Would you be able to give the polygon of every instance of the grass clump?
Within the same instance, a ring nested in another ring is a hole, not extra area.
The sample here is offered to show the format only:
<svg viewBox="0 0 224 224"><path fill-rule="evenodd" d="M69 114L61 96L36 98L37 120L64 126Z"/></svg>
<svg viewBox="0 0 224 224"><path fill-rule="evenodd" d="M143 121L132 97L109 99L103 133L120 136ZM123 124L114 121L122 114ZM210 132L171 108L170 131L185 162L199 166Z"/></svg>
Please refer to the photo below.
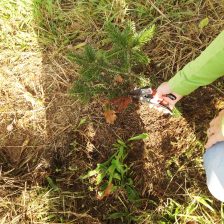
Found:
<svg viewBox="0 0 224 224"><path fill-rule="evenodd" d="M139 32L136 31L134 22L129 22L123 30L121 30L115 25L111 23L107 24L106 29L106 33L107 37L105 41L107 42L107 49L94 49L91 45L86 45L84 51L80 54L70 53L69 58L80 64L80 77L74 84L73 88L71 90L71 94L77 96L82 100L88 102L93 97L100 96L113 97L124 93L127 88L139 83L139 75L136 75L133 69L136 65L143 64L148 64L150 60L146 54L142 51L142 47L152 39L155 30L155 26L153 26L146 28ZM120 79L117 81L117 76Z"/></svg>
<svg viewBox="0 0 224 224"><path fill-rule="evenodd" d="M220 218L216 213L213 201L206 196L202 195L196 195L188 192L186 196L186 201L183 205L173 199L169 198L167 200L166 206L164 209L159 222L161 224L165 224L165 223L169 224L174 223L207 223L211 224L214 223L218 223L220 222ZM221 208L222 210L222 205Z"/></svg>

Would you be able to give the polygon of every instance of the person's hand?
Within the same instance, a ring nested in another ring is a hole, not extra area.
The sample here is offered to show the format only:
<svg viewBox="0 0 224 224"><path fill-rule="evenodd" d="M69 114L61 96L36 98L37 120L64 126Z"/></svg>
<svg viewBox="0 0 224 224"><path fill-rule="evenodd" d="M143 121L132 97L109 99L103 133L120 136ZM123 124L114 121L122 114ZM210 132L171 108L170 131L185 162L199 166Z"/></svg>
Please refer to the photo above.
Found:
<svg viewBox="0 0 224 224"><path fill-rule="evenodd" d="M167 82L165 82L161 84L157 89L157 91L154 97L155 101L161 102L166 105L171 109L173 109L175 105L175 104L183 97L178 94L174 92L173 93L169 86ZM176 96L176 100L173 100L166 96L168 94L170 94L171 93Z"/></svg>
<svg viewBox="0 0 224 224"><path fill-rule="evenodd" d="M224 117L224 110L222 110L218 115L218 116L213 119L210 123L210 126L207 132L208 139L206 144L205 147L207 149L209 148L216 143L222 141L224 141L224 137L222 131L222 120Z"/></svg>

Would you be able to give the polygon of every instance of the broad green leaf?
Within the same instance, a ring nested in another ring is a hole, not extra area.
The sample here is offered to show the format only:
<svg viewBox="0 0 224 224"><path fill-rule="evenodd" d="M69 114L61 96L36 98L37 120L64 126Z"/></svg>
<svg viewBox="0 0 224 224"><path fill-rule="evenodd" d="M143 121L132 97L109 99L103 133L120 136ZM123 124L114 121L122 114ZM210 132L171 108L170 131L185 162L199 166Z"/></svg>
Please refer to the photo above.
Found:
<svg viewBox="0 0 224 224"><path fill-rule="evenodd" d="M116 157L117 160L124 160L125 156L124 151L124 147L122 146L119 147L118 155Z"/></svg>
<svg viewBox="0 0 224 224"><path fill-rule="evenodd" d="M96 169L94 170L89 171L86 175L82 176L81 175L81 179L85 179L93 176L98 174L100 172Z"/></svg>
<svg viewBox="0 0 224 224"><path fill-rule="evenodd" d="M211 200L202 198L202 197L197 196L195 197L194 197L198 202L202 204L210 210L210 211L215 212L215 210L210 206L208 202L211 202Z"/></svg>
<svg viewBox="0 0 224 224"><path fill-rule="evenodd" d="M148 138L148 134L147 133L143 133L141 134L128 139L128 141L133 141L140 140Z"/></svg>
<svg viewBox="0 0 224 224"><path fill-rule="evenodd" d="M106 167L105 163L100 163L102 164L97 164L97 166L96 170L100 171L101 169L105 169Z"/></svg>
<svg viewBox="0 0 224 224"><path fill-rule="evenodd" d="M124 172L123 166L120 162L119 160L113 160L112 163L115 167L118 172L123 176Z"/></svg>
<svg viewBox="0 0 224 224"><path fill-rule="evenodd" d="M102 181L106 175L105 171L104 173L99 173L96 178L96 185L99 185Z"/></svg>
<svg viewBox="0 0 224 224"><path fill-rule="evenodd" d="M59 188L50 177L45 178L47 179L48 183L53 190L57 191L61 190Z"/></svg>
<svg viewBox="0 0 224 224"><path fill-rule="evenodd" d="M113 175L110 175L109 179L108 184L112 183L113 179Z"/></svg>
<svg viewBox="0 0 224 224"><path fill-rule="evenodd" d="M121 180L121 177L116 171L113 176L114 179Z"/></svg>
<svg viewBox="0 0 224 224"><path fill-rule="evenodd" d="M130 186L126 186L126 190L128 198L130 201L134 201L139 199L140 198L138 193L134 188Z"/></svg>
<svg viewBox="0 0 224 224"><path fill-rule="evenodd" d="M84 123L88 120L87 119L86 117L82 118L81 119L77 127L78 127L78 128L84 124L86 124Z"/></svg>
<svg viewBox="0 0 224 224"><path fill-rule="evenodd" d="M199 27L201 30L209 24L209 18L207 17L203 19L202 19L199 24Z"/></svg>
<svg viewBox="0 0 224 224"><path fill-rule="evenodd" d="M112 182L114 173L115 172L115 168L116 168L114 164L113 163L113 159L112 162L113 166L112 164L107 170L108 174L110 175L109 179L109 183L108 184Z"/></svg>
<svg viewBox="0 0 224 224"><path fill-rule="evenodd" d="M133 185L133 180L130 178L127 179L127 184L129 185Z"/></svg>
<svg viewBox="0 0 224 224"><path fill-rule="evenodd" d="M107 182L106 182L102 184L99 189L101 189L99 190L103 192L106 188L107 188L108 184Z"/></svg>
<svg viewBox="0 0 224 224"><path fill-rule="evenodd" d="M120 145L124 147L126 147L126 146L125 142L119 139L117 141L119 144Z"/></svg>

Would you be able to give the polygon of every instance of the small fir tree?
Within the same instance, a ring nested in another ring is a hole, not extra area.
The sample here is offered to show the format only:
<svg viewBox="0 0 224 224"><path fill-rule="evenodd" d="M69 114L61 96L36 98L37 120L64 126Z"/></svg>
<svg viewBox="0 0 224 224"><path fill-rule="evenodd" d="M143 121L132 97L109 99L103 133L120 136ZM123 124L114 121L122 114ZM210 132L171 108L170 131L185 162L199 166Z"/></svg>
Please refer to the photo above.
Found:
<svg viewBox="0 0 224 224"><path fill-rule="evenodd" d="M109 49L105 50L99 49L97 50L89 45L86 45L82 54L69 53L69 58L80 65L80 76L78 80L74 82L73 88L71 90L71 94L78 97L83 101L89 101L92 97L101 96L112 97L122 95L132 86L137 83L139 79L139 75L136 75L133 71L133 67L140 64L149 64L149 57L142 51L142 47L152 39L154 33L155 27L154 25L139 32L136 32L135 25L133 22L129 22L127 26L122 31L115 25L111 23L106 26L106 31L107 39L109 42ZM123 81L116 85L114 84L114 80L117 75L121 76Z"/></svg>

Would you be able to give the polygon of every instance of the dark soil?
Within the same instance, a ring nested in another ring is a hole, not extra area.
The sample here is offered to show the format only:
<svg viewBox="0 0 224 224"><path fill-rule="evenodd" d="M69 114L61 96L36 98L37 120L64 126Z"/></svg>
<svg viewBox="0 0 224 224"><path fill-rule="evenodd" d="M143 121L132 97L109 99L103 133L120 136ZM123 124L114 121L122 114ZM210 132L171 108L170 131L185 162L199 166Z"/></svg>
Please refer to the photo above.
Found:
<svg viewBox="0 0 224 224"><path fill-rule="evenodd" d="M10 174L23 180L17 188L22 188L23 182L27 181L28 187L35 183L44 186L50 186L45 177L50 177L61 190L61 194L65 192L78 192L80 196L74 199L68 197L65 202L67 210L80 214L88 214L84 216L80 216L78 224L111 223L121 223L120 219L112 221L105 219L107 215L113 212L126 210L124 206L120 201L119 197L123 198L123 202L130 212L136 208L126 200L124 192L119 191L102 200L97 200L95 191L89 191L89 180L81 181L80 176L95 168L97 164L106 161L114 151L113 145L119 138L125 140L133 136L143 133L149 133L149 138L143 141L138 141L132 144L126 161L131 167L130 175L134 181L134 185L140 194L143 201L141 206L144 211L156 209L156 205L164 202L175 193L175 200L184 201L184 194L186 189L193 187L192 184L197 185L197 189L206 189L205 178L200 172L204 172L194 159L202 156L204 150L203 145L206 140L206 131L210 121L222 108L216 105L224 96L211 86L198 90L181 100L178 107L183 116L174 116L164 115L144 104L132 104L124 111L118 114L114 125L107 124L103 115L103 109L99 103L93 102L88 109L75 108L81 111L82 116L87 118L86 123L80 128L71 130L70 125L78 122L82 118L78 118L69 111L70 117L65 117L60 111L60 101L56 100L55 108L48 110L48 134L55 133L61 121L63 125L60 132L56 133L54 139L49 140L52 144L46 145L43 155L41 149L35 151L25 150L16 152L16 148L10 151L2 148L1 157L7 159L1 162L4 172L16 167ZM21 136L21 143L14 145L22 145L25 139L36 142L24 132ZM70 102L65 101L63 110ZM12 161L11 151L16 161ZM57 211L62 210L60 203ZM55 115L51 110L59 111ZM148 199L154 202L149 204Z"/></svg>
<svg viewBox="0 0 224 224"><path fill-rule="evenodd" d="M95 168L97 164L106 161L113 152L113 144L119 138L126 140L132 136L146 132L150 137L146 140L137 142L132 145L126 162L132 167L132 171L131 175L134 181L136 188L140 193L142 198L152 199L156 204L173 194L184 194L185 188L191 188L191 181L202 189L206 189L204 176L197 171L201 169L193 159L203 155L203 145L206 140L206 130L210 121L218 111L215 107L217 100L223 97L217 91L210 87L206 87L198 90L189 96L182 99L178 107L183 116L176 116L164 115L153 109L150 109L147 104L138 105L134 104L130 105L124 112L120 113L114 125L107 124L102 114L102 108L97 104L93 104L90 111L84 111L84 114L91 114L90 120L79 132L71 133L76 141L74 152L66 156L66 153L60 157L65 161L56 162L62 166L65 172L66 167L76 166L79 169L68 176L68 172L51 173L55 180L60 179L67 181L59 183L63 189L71 189L81 192L86 195L85 198L77 199L76 204L77 212L83 212L88 211L88 214L95 218L101 223L116 223L118 222L105 221L106 214L111 212L124 210L118 199L119 192L116 193L101 201L96 199L96 192L92 192L88 191L88 181L83 182L78 178L89 170ZM143 203L144 209L152 209L152 205ZM98 223L92 220L84 223ZM180 195L179 200L185 200ZM52 160L55 165L56 160Z"/></svg>

